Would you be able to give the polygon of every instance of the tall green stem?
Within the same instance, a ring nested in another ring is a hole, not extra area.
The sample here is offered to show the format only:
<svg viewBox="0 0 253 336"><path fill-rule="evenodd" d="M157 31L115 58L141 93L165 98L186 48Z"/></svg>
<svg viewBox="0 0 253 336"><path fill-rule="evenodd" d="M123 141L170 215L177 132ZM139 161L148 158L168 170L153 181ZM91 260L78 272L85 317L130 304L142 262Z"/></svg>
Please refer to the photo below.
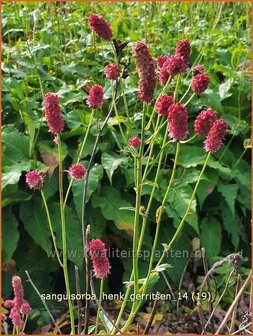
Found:
<svg viewBox="0 0 253 336"><path fill-rule="evenodd" d="M122 128L119 116L118 111L116 104L116 98L115 91L112 83L111 87L112 95L113 104L115 113L118 123L120 131L124 144L125 146L127 143L127 142L125 134Z"/></svg>
<svg viewBox="0 0 253 336"><path fill-rule="evenodd" d="M158 262L157 266L159 266L163 260L166 254L170 249L178 237L182 230L183 229L186 218L187 217L198 188L200 182L203 175L204 171L206 167L211 154L209 152L206 157L206 159L204 163L201 171L197 181L194 188L192 195L187 208L183 217L174 235L171 240L166 247L163 252L163 254Z"/></svg>
<svg viewBox="0 0 253 336"><path fill-rule="evenodd" d="M164 207L175 176L176 168L180 148L180 144L181 143L177 142L176 153L171 176L169 184L163 199L162 204L159 209L159 214L158 214L156 231L152 249L149 265L148 273L144 284L143 287L142 293L145 293L145 291L147 287L151 273L152 267L157 245L161 220ZM129 317L121 331L122 331L123 334L128 328L130 324L131 324L134 317L140 307L142 303L141 299L137 305L136 310L134 311L132 310L129 316Z"/></svg>
<svg viewBox="0 0 253 336"><path fill-rule="evenodd" d="M59 184L60 206L61 223L62 227L62 243L63 249L62 247L63 255L63 269L65 282L68 301L68 305L69 309L71 326L71 334L74 335L75 333L74 317L73 308L70 289L68 272L67 265L67 244L66 227L64 209L63 185L63 179L62 158L62 150L61 139L59 135L58 151L59 159Z"/></svg>
<svg viewBox="0 0 253 336"><path fill-rule="evenodd" d="M49 226L50 231L53 242L54 247L57 258L59 263L62 268L63 266L63 265L59 255L58 249L57 249L55 236L53 230L51 219L47 203L43 190L40 190L45 209Z"/></svg>
<svg viewBox="0 0 253 336"><path fill-rule="evenodd" d="M104 278L102 278L100 282L100 290L99 299L99 303L102 304L103 293L104 283ZM96 323L95 332L93 333L97 334L98 330L99 317L100 311L100 307L98 306L96 319Z"/></svg>
<svg viewBox="0 0 253 336"><path fill-rule="evenodd" d="M92 124L95 111L96 110L92 109L89 122L84 138L78 154L78 157L76 163L77 164L79 163L82 155L83 150L87 140L90 130ZM73 179L72 178L68 186L68 187L63 204L63 208L65 209L67 200L73 183Z"/></svg>

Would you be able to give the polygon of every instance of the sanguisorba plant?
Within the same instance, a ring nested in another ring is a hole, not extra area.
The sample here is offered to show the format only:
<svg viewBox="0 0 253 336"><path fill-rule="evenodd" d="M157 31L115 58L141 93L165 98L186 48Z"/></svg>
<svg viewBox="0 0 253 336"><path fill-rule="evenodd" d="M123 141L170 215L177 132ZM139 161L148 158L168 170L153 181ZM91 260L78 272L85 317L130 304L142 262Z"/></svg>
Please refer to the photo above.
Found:
<svg viewBox="0 0 253 336"><path fill-rule="evenodd" d="M161 55L154 59L151 55L147 44L143 41L134 42L132 46L132 55L135 60L136 69L139 77L138 92L138 99L143 103L141 128L137 134L127 134L119 121L119 129L123 143L132 157L134 169L135 213L133 227L132 264L132 272L126 288L125 296L117 319L110 332L115 334L120 327L122 333L127 331L143 302L139 297L148 291L153 277L159 276L159 272L167 268L168 264L162 264L167 253L174 244L183 230L198 188L211 155L220 149L228 126L226 121L218 118L218 114L209 108L200 112L194 123L194 133L189 128L189 118L188 107L194 96L199 95L207 89L210 79L203 65L197 65L190 69L190 58L191 48L190 43L187 39L177 42L174 55ZM53 135L55 144L58 148L59 205L60 209L62 236L62 253L60 254L57 247L51 217L46 198L43 191L44 179L44 172L35 170L26 173L26 182L30 189L36 190L41 194L56 255L59 263L63 270L68 300L71 326L71 334L76 334L73 304L71 298L67 260L67 245L65 209L72 185L76 180L87 186L89 182L89 174L94 158L92 156L89 166L85 167L79 163L96 111L102 107L104 100L104 90L101 85L95 84L90 88L87 103L92 111L89 123L75 162L67 169L63 168L62 140L61 135L64 131L64 120L58 96L54 93L45 94L43 101L46 122L49 130ZM181 214L181 219L174 234L171 239L163 244L164 249L158 263L154 266L154 260L162 218L168 198L174 184L181 146L192 141L195 137L205 137L203 144L203 149L207 154L198 177L185 213ZM124 88L125 69L121 60L122 50L118 51L119 41L112 42L112 30L108 22L101 16L93 14L88 17L88 24L94 35L94 39L98 37L111 43L115 57L115 63L108 64L104 69L105 78L111 82L112 101L110 110L103 125L105 126L113 110L118 119L117 103L120 89L123 96L126 113L129 113ZM156 227L149 265L145 278L140 279L138 269L138 256L142 246L147 223L155 193L159 187L158 182L168 146L174 144L175 148L174 160L167 186L160 205L156 211ZM87 250L84 245L84 251L89 251L89 256L93 265L94 277L99 278L101 282L100 289L100 299L102 294L104 278L110 273L110 266L105 245L99 238L90 242ZM152 189L147 204L143 204L142 191L146 181L155 168L155 174L152 185ZM130 314L126 322L121 327L121 318L125 309L127 301L132 290L134 295ZM192 74L192 81L185 93L181 92L181 79L186 73L187 77ZM21 323L18 316L24 307L19 305L16 311L12 313L13 322L18 328ZM162 134L162 143L158 154L153 158L157 134ZM70 181L65 195L63 185L63 173L69 173ZM98 332L99 308L98 309L95 331ZM133 118L128 114L127 122L134 123ZM82 226L83 242L85 245L85 230ZM94 145L94 154L99 140L99 136ZM86 198L82 207L86 207ZM161 92L156 96L156 89ZM14 303L13 310L18 303ZM6 306L12 306L7 302Z"/></svg>

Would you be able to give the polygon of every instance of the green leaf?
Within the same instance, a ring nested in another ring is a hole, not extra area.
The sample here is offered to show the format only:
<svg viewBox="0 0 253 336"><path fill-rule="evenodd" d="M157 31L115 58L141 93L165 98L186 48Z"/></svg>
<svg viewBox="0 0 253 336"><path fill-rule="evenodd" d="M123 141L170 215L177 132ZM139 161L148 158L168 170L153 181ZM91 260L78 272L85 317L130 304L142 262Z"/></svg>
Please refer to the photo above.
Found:
<svg viewBox="0 0 253 336"><path fill-rule="evenodd" d="M190 185L187 185L183 187L180 185L176 185L171 191L168 197L168 201L171 208L176 211L176 212L179 217L179 218L183 218L184 215L190 203L190 198L191 200L193 190L192 189ZM199 233L197 217L196 216L196 200L194 197L194 200L193 200L187 216L186 218L186 222L188 222L194 229L197 233ZM170 213L170 209L166 207L168 215ZM178 227L179 223L177 223Z"/></svg>
<svg viewBox="0 0 253 336"><path fill-rule="evenodd" d="M2 223L2 231L3 253L3 261L4 263L10 261L17 247L20 235L18 229L18 222L16 218L11 211L11 210L10 206L9 208L3 210L2 215L3 220Z"/></svg>
<svg viewBox="0 0 253 336"><path fill-rule="evenodd" d="M206 154L202 148L198 146L186 145L185 145L181 147L178 160L178 165L180 165L186 168L192 167L196 167L197 165L202 164L202 166L206 157Z"/></svg>
<svg viewBox="0 0 253 336"><path fill-rule="evenodd" d="M215 261L215 257L217 257L218 256L220 251L222 234L221 229L221 225L219 221L214 217L210 217L202 219L201 226L200 225L201 234L200 232L201 245L205 248L209 263L212 265Z"/></svg>
<svg viewBox="0 0 253 336"><path fill-rule="evenodd" d="M108 220L113 220L118 229L133 230L134 220L134 213L128 210L120 210L120 208L125 207L131 207L131 204L129 203L121 197L120 192L116 189L112 187L105 187L102 191L100 195L94 194L92 200L92 204L94 208L100 207L102 211L103 216Z"/></svg>
<svg viewBox="0 0 253 336"><path fill-rule="evenodd" d="M11 126L8 126L3 129L2 137L3 153L3 166L10 166L13 164L17 165L17 161L18 162L29 160L29 137L22 133L18 132L18 130Z"/></svg>
<svg viewBox="0 0 253 336"><path fill-rule="evenodd" d="M235 209L235 201L237 194L239 188L237 183L233 184L222 184L221 181L218 185L218 191L221 192L221 193L225 199L229 207L233 217L234 217Z"/></svg>
<svg viewBox="0 0 253 336"><path fill-rule="evenodd" d="M52 244L50 238L50 232L46 215L44 207L42 201L38 197L34 197L31 201L21 204L20 209L20 218L24 225L25 229L37 244L41 246L43 250L48 251L52 249Z"/></svg>
<svg viewBox="0 0 253 336"><path fill-rule="evenodd" d="M109 154L105 152L102 155L101 161L102 163L103 168L105 169L111 184L112 184L112 177L114 172L118 167L127 163L128 162L128 158L124 157L121 157L115 153Z"/></svg>
<svg viewBox="0 0 253 336"><path fill-rule="evenodd" d="M231 87L231 83L232 81L229 77L229 79L224 82L225 83L220 84L219 89L219 93L221 101L231 96L232 94L233 93L229 92Z"/></svg>
<svg viewBox="0 0 253 336"><path fill-rule="evenodd" d="M106 332L108 335L111 334L112 331L114 327L113 325L104 313L105 312L101 311L99 312L99 316L103 325L106 328Z"/></svg>
<svg viewBox="0 0 253 336"><path fill-rule="evenodd" d="M29 161L24 161L22 162L16 163L16 164L10 167L5 167L5 171L2 175L2 190L8 185L19 183L18 182L22 173L22 171L29 171L30 167L30 165Z"/></svg>
<svg viewBox="0 0 253 336"><path fill-rule="evenodd" d="M101 165L95 164L92 168L89 175L88 185L87 198L87 203L95 190L99 187L100 181L102 179L103 175L103 169ZM72 185L72 190L74 198L74 201L77 213L80 219L81 219L82 209L83 189L83 182L81 181L74 181ZM87 162L83 162L84 165L87 165Z"/></svg>
<svg viewBox="0 0 253 336"><path fill-rule="evenodd" d="M228 233L231 238L231 240L235 250L239 249L238 248L239 243L241 234L240 223L240 219L236 212L233 217L231 210L225 202L224 200L220 205L221 210L222 208L221 214L223 221L223 225L225 229Z"/></svg>

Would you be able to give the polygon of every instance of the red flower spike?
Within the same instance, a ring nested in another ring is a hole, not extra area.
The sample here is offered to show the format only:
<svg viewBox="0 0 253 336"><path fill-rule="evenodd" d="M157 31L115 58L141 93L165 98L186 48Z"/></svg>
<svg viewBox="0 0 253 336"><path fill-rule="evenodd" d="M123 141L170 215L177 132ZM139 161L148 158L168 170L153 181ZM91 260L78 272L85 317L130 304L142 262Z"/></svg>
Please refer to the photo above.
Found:
<svg viewBox="0 0 253 336"><path fill-rule="evenodd" d="M103 87L97 84L93 85L95 86L92 86L89 92L88 98L87 99L87 103L90 108L93 108L98 109L102 107L104 99L104 94Z"/></svg>
<svg viewBox="0 0 253 336"><path fill-rule="evenodd" d="M104 69L104 71L105 75L108 80L117 80L119 78L120 74L120 70L118 64L114 63L107 65Z"/></svg>
<svg viewBox="0 0 253 336"><path fill-rule="evenodd" d="M207 88L210 81L210 79L208 75L206 74L197 74L193 79L191 87L192 87L193 92L197 93L201 93L205 91Z"/></svg>
<svg viewBox="0 0 253 336"><path fill-rule="evenodd" d="M59 99L57 95L52 93L48 93L44 96L43 103L45 112L45 116L49 129L50 133L58 133L58 134L62 132L64 128L64 123L59 102Z"/></svg>
<svg viewBox="0 0 253 336"><path fill-rule="evenodd" d="M128 143L129 147L135 148L135 149L139 148L141 143L141 139L138 137L131 137L133 138L129 138Z"/></svg>
<svg viewBox="0 0 253 336"><path fill-rule="evenodd" d="M91 14L88 19L88 24L91 30L102 39L105 40L110 40L112 37L112 30L109 24L102 16L94 14Z"/></svg>
<svg viewBox="0 0 253 336"><path fill-rule="evenodd" d="M43 178L40 174L38 170L33 170L35 171L31 171L26 174L26 182L30 189L39 190L43 187L43 182L44 182Z"/></svg>
<svg viewBox="0 0 253 336"><path fill-rule="evenodd" d="M228 125L226 121L222 119L219 119L214 122L212 127L209 132L205 141L204 142L204 148L207 152L214 153L218 151L221 147L222 145L222 141L226 133Z"/></svg>
<svg viewBox="0 0 253 336"><path fill-rule="evenodd" d="M179 103L175 103L170 106L168 110L169 132L170 137L175 141L181 141L183 140L187 137L188 133L188 112L186 107Z"/></svg>
<svg viewBox="0 0 253 336"><path fill-rule="evenodd" d="M70 175L72 179L76 180L80 180L84 179L87 173L87 170L83 165L79 164L76 164L72 165L69 169Z"/></svg>
<svg viewBox="0 0 253 336"><path fill-rule="evenodd" d="M195 133L199 136L205 135L206 136L209 132L214 122L217 118L217 116L216 112L211 109L208 109L201 112L200 112L195 121L194 125L194 129Z"/></svg>
<svg viewBox="0 0 253 336"><path fill-rule="evenodd" d="M139 42L134 43L132 50L133 55L135 58L135 62L137 70L139 76L138 95L139 99L149 105L153 99L156 84L156 80L155 63L150 54L146 44L142 41L137 41Z"/></svg>
<svg viewBox="0 0 253 336"><path fill-rule="evenodd" d="M171 96L163 95L165 96L161 96L157 101L155 105L155 111L156 111L158 115L163 116L168 116L168 110L169 106L173 104L173 97Z"/></svg>
<svg viewBox="0 0 253 336"><path fill-rule="evenodd" d="M110 265L109 260L107 256L107 248L106 248L104 243L99 239L94 239L90 242L89 247L89 254L92 261L94 273L95 277L100 278L100 279L106 277L107 277L110 272Z"/></svg>

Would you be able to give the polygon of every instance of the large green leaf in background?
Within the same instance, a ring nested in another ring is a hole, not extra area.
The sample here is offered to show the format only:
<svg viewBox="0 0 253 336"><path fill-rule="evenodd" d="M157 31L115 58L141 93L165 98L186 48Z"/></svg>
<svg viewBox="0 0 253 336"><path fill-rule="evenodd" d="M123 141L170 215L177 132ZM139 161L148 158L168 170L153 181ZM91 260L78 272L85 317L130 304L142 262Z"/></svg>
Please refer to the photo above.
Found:
<svg viewBox="0 0 253 336"><path fill-rule="evenodd" d="M214 258L219 255L221 244L222 235L220 222L214 217L209 217L203 219L200 226L200 230L201 246L205 248L209 264L213 264L215 260Z"/></svg>
<svg viewBox="0 0 253 336"><path fill-rule="evenodd" d="M52 249L52 245L50 237L50 232L48 223L45 210L42 201L39 197L34 197L31 201L21 204L20 211L20 218L24 225L25 229L33 239L43 250L48 251Z"/></svg>
<svg viewBox="0 0 253 336"><path fill-rule="evenodd" d="M228 205L231 211L233 217L235 213L235 202L237 195L238 189L239 189L237 183L233 184L224 184L220 182L218 186L218 191L221 192L221 193L225 199Z"/></svg>
<svg viewBox="0 0 253 336"><path fill-rule="evenodd" d="M4 209L2 213L3 218L2 225L2 239L4 243L3 246L3 262L7 262L11 259L13 254L16 250L19 238L20 235L18 229L18 222L16 218L13 214L11 210L11 207L7 207L9 208Z"/></svg>
<svg viewBox="0 0 253 336"><path fill-rule="evenodd" d="M100 207L102 211L103 216L108 220L112 220L119 229L129 230L133 230L134 220L134 212L127 210L120 210L120 208L125 207L133 207L130 203L123 199L119 191L113 187L104 187L100 194L94 194L92 198L92 204L94 208Z"/></svg>
<svg viewBox="0 0 253 336"><path fill-rule="evenodd" d="M126 164L129 160L130 159L126 157L122 157L114 153L111 154L104 152L101 157L102 163L103 168L105 169L111 184L112 184L112 177L115 170L120 166Z"/></svg>

